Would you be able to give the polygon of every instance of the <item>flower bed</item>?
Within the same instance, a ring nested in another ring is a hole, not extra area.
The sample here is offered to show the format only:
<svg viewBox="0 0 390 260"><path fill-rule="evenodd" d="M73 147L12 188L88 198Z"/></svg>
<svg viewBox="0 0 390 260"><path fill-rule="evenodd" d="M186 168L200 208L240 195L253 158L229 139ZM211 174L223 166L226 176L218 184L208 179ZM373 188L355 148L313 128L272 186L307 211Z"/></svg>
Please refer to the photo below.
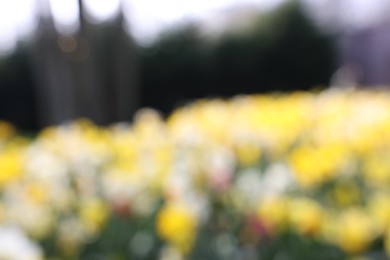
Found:
<svg viewBox="0 0 390 260"><path fill-rule="evenodd" d="M385 259L390 247L390 93L382 92L328 90L317 94L303 92L286 95L267 95L239 96L229 100L201 100L175 111L166 121L156 112L147 108L138 112L132 125L119 124L106 128L100 128L84 120L61 126L46 128L33 141L23 138L7 123L0 123L0 258L23 259L295 259L341 259L360 256Z"/></svg>

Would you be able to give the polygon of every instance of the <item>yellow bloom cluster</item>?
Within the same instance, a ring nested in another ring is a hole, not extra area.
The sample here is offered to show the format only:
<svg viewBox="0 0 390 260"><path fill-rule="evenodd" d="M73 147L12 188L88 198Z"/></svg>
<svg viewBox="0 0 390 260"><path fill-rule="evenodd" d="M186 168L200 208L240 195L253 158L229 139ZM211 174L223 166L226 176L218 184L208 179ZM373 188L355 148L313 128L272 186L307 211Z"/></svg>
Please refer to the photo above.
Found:
<svg viewBox="0 0 390 260"><path fill-rule="evenodd" d="M306 237L335 245L348 254L355 255L368 251L375 239L384 240L384 250L390 251L390 94L382 91L354 91L328 90L317 94L304 92L285 94L238 96L230 100L201 100L177 110L165 120L154 110L146 109L139 111L132 125L120 124L105 128L98 127L83 119L68 125L47 128L33 140L27 141L15 135L12 127L5 123L0 123L0 225L15 225L24 230L33 239L40 241L53 236L60 251L70 257L80 251L83 245L99 236L111 214L116 214L130 218L156 215L155 232L171 249L184 255L190 252L202 227L207 226L217 201L219 206L233 211L243 223L248 216L254 216L262 229L257 236L276 236L289 230Z"/></svg>
<svg viewBox="0 0 390 260"><path fill-rule="evenodd" d="M189 248L190 250L196 233L196 219L194 215L190 212L186 206L176 205L166 205L160 212L157 222L157 230L163 239L165 239L184 252L188 252Z"/></svg>

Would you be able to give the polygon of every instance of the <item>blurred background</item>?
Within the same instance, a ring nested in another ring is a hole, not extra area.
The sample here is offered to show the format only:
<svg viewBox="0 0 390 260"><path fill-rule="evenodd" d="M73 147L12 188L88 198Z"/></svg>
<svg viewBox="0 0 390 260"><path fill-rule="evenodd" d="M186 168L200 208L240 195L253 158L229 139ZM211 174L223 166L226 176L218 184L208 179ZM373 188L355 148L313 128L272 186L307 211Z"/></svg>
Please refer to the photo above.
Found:
<svg viewBox="0 0 390 260"><path fill-rule="evenodd" d="M386 85L390 83L390 29L387 14L390 10L390 2L386 0L238 0L188 1L170 0L161 1L153 0L0 0L0 118L11 122L21 129L28 131L35 131L49 125L61 123L82 117L103 125L121 121L130 121L135 111L141 107L154 107L166 115L175 108L198 98L229 97L240 94L265 92L321 89L331 86L345 87Z"/></svg>

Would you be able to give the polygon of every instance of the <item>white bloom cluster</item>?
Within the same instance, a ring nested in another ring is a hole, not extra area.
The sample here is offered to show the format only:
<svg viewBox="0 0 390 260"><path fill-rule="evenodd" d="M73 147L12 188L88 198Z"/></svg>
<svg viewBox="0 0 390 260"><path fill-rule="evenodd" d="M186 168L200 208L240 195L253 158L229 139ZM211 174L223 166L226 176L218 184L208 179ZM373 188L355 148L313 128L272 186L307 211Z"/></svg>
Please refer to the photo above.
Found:
<svg viewBox="0 0 390 260"><path fill-rule="evenodd" d="M28 238L24 232L20 229L15 227L9 226L0 226L0 259L15 260L42 260L43 258L42 252L40 248Z"/></svg>

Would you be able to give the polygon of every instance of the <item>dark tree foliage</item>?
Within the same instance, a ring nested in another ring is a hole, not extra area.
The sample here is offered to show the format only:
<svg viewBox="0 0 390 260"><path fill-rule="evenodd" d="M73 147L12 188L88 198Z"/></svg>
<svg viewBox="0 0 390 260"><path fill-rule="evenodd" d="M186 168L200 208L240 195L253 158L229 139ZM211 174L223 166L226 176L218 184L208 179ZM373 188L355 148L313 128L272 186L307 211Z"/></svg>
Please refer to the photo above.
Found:
<svg viewBox="0 0 390 260"><path fill-rule="evenodd" d="M14 54L8 57L0 59L0 120L6 120L14 124L19 128L27 130L34 130L37 128L36 113L36 99L34 91L34 86L33 73L29 62L27 49L23 48L19 48Z"/></svg>
<svg viewBox="0 0 390 260"><path fill-rule="evenodd" d="M196 98L211 97L228 97L238 94L305 89L327 85L334 69L335 53L332 44L332 38L324 34L315 26L302 9L298 1L290 1L269 14L259 14L258 18L247 32L229 33L215 39L201 38L197 25L189 25L183 28L163 34L155 43L148 47L138 47L137 67L139 72L138 79L141 90L141 100L136 101L138 107L150 106L169 114L172 109ZM37 129L37 95L31 60L31 49L19 48L15 53L7 58L0 58L0 119L8 120L23 129L32 130ZM98 73L104 84L113 85L117 78L117 71L124 69L122 74L132 71L128 64L120 63L114 67L109 65L111 60L118 60L118 55L114 55L115 51L116 32L110 24L94 28L96 52L102 54L95 62L99 65ZM107 89L104 98L112 103L113 90ZM128 55L121 55L121 60L125 60ZM109 113L109 103L106 108Z"/></svg>
<svg viewBox="0 0 390 260"><path fill-rule="evenodd" d="M143 49L141 80L143 99L141 103L147 106L151 106L167 112L176 106L196 98L221 96L225 97L245 93L254 93L274 91L289 91L299 89L307 89L327 85L334 69L335 53L332 44L332 39L320 31L307 16L297 1L291 1L267 15L260 15L250 30L244 34L230 33L211 43L201 38L197 32L196 27L191 25L176 31L170 32L163 36L153 45Z"/></svg>

